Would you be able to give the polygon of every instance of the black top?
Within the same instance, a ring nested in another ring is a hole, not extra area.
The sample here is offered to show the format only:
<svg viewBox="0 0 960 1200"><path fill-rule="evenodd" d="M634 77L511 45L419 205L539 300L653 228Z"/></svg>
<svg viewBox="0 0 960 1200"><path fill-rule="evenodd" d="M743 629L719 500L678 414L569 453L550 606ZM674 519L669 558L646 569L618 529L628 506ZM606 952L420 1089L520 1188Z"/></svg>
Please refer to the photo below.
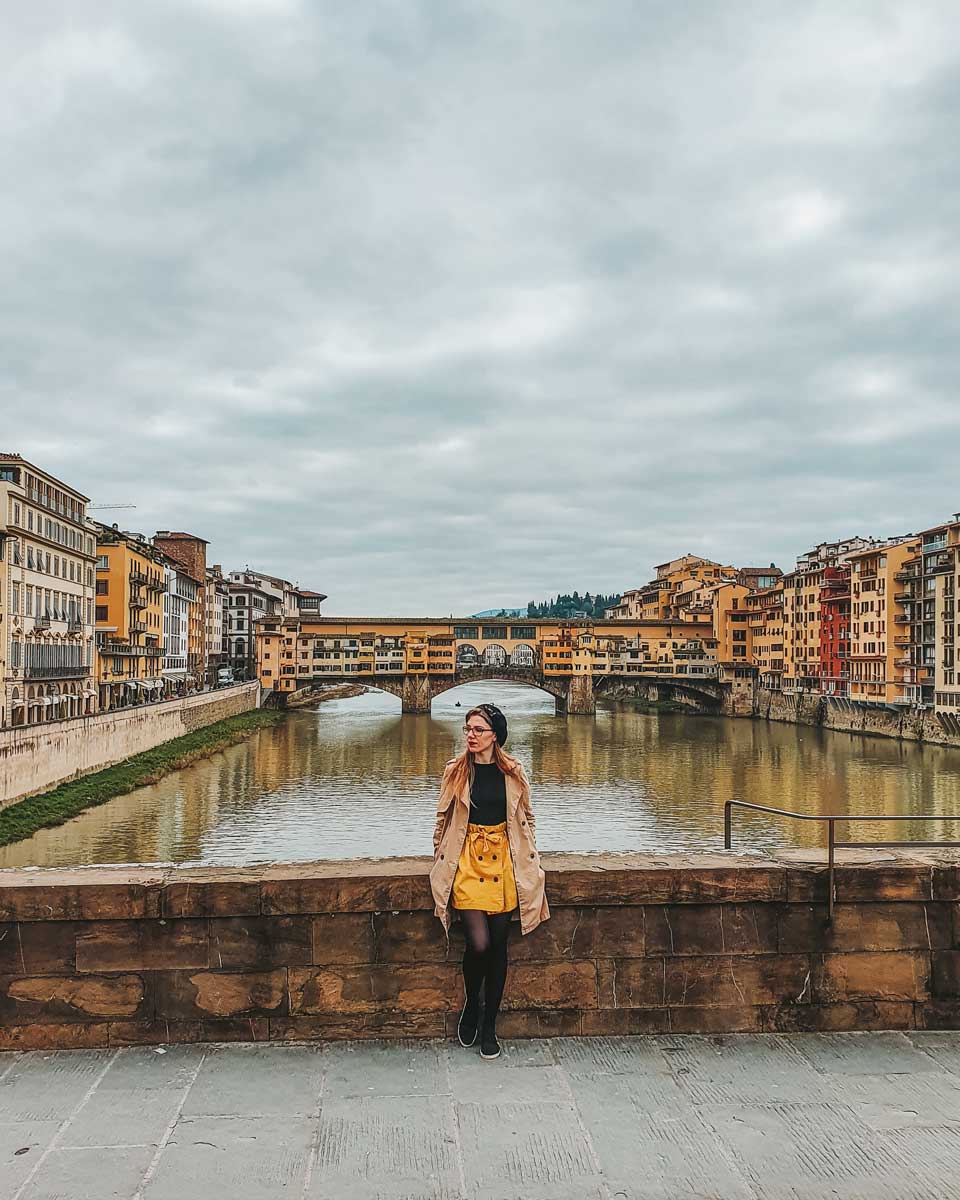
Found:
<svg viewBox="0 0 960 1200"><path fill-rule="evenodd" d="M474 781L471 790L471 801L469 819L470 823L485 825L497 825L506 821L506 792L504 776L495 763L487 764L474 763Z"/></svg>

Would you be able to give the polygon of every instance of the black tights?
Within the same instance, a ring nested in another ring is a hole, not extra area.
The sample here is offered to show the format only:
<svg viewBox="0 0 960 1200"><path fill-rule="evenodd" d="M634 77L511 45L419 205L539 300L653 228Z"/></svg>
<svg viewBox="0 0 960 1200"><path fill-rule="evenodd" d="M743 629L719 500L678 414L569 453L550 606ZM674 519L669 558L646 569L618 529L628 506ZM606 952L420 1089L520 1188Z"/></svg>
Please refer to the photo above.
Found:
<svg viewBox="0 0 960 1200"><path fill-rule="evenodd" d="M489 914L479 910L460 910L465 936L465 947L462 966L467 1002L470 1010L477 1011L482 984L484 988L484 1028L493 1032L504 990L508 964L508 937L511 913Z"/></svg>

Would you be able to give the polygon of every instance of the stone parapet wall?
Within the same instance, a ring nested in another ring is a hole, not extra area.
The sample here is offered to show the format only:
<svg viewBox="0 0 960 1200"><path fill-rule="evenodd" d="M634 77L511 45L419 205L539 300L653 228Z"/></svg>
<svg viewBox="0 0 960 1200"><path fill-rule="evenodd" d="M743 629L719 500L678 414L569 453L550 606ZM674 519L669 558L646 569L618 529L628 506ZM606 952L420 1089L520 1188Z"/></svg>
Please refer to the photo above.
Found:
<svg viewBox="0 0 960 1200"><path fill-rule="evenodd" d="M96 771L205 726L258 707L260 687L256 681L163 702L104 712L87 717L0 730L0 807L51 788L70 779Z"/></svg>
<svg viewBox="0 0 960 1200"><path fill-rule="evenodd" d="M432 911L425 859L239 869L97 869L0 872L0 1049L172 1042L453 1036L462 995L459 933L447 940ZM907 860L843 867L837 873L839 903L832 928L826 925L825 869L739 856L543 855L553 919L523 939L515 926L501 1031L507 1037L638 1033L957 1028L960 1016L960 861Z"/></svg>

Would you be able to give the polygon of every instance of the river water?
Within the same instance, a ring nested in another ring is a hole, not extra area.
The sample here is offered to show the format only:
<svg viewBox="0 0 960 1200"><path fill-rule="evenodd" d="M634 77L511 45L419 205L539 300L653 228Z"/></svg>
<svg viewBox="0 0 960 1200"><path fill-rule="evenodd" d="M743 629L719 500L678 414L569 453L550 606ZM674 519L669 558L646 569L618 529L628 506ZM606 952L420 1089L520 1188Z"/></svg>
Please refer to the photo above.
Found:
<svg viewBox="0 0 960 1200"><path fill-rule="evenodd" d="M66 824L0 850L0 867L108 863L235 864L430 853L437 787L445 762L460 748L463 716L472 704L490 700L502 706L510 722L508 749L521 758L532 780L540 849L569 851L702 850L722 848L723 801L738 798L809 813L960 813L960 751L820 730L811 727L691 715L650 715L629 707L599 709L595 717L555 717L552 697L533 689L502 683L477 683L441 695L429 716L401 715L398 699L377 691L293 713L280 725L152 785L92 809ZM745 813L736 819L735 848L761 849L825 843L825 826ZM850 838L960 839L960 822L847 825Z"/></svg>

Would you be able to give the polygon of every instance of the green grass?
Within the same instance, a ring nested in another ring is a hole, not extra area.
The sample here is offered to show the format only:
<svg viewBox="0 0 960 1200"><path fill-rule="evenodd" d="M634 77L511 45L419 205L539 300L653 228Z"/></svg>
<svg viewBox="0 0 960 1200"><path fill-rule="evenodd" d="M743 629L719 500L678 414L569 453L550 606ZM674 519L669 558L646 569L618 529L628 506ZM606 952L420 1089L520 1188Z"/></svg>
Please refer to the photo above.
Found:
<svg viewBox="0 0 960 1200"><path fill-rule="evenodd" d="M273 726L286 718L284 712L258 709L231 717L160 745L105 769L62 784L50 791L24 799L0 811L0 846L27 838L40 829L62 824L85 810L142 786L155 783L166 775L239 742L261 728Z"/></svg>

